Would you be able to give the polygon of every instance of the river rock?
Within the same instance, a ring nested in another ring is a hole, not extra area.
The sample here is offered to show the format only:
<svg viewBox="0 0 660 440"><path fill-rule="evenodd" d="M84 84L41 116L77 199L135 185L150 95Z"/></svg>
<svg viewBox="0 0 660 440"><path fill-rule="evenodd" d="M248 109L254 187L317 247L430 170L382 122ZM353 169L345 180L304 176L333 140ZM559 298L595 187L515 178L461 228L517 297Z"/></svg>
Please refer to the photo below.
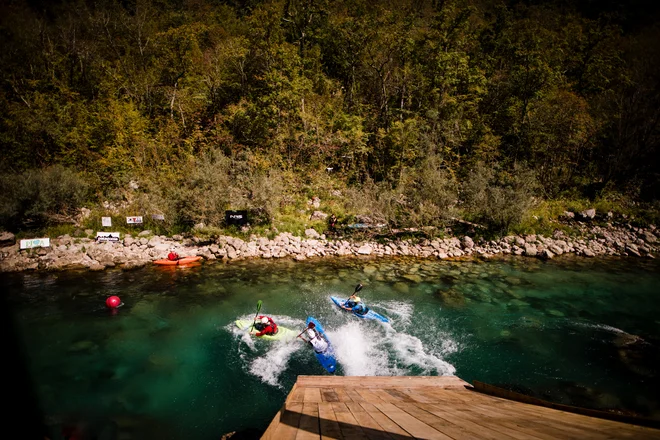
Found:
<svg viewBox="0 0 660 440"><path fill-rule="evenodd" d="M468 236L464 236L463 239L462 243L465 249L471 249L474 247L474 243L472 239Z"/></svg>
<svg viewBox="0 0 660 440"><path fill-rule="evenodd" d="M585 210L581 212L580 211L580 215L583 219L587 219L591 220L595 218L596 214L596 210L592 208L590 209Z"/></svg>
<svg viewBox="0 0 660 440"><path fill-rule="evenodd" d="M145 230L138 233L137 237L145 237L153 234L151 230Z"/></svg>
<svg viewBox="0 0 660 440"><path fill-rule="evenodd" d="M328 216L329 215L321 211L314 211L310 217L310 220L325 220Z"/></svg>
<svg viewBox="0 0 660 440"><path fill-rule="evenodd" d="M307 237L317 239L315 238L320 238L320 235L315 229L311 228L310 228L305 230L305 234Z"/></svg>
<svg viewBox="0 0 660 440"><path fill-rule="evenodd" d="M357 250L358 254L363 255L369 255L373 252L373 248L368 244L364 244Z"/></svg>
<svg viewBox="0 0 660 440"><path fill-rule="evenodd" d="M540 254L543 259L551 259L555 256L554 255L549 249L545 249L541 251L541 254Z"/></svg>
<svg viewBox="0 0 660 440"><path fill-rule="evenodd" d="M527 244L526 246L525 244L524 252L526 256L536 256L537 254L537 249L535 245L531 244Z"/></svg>

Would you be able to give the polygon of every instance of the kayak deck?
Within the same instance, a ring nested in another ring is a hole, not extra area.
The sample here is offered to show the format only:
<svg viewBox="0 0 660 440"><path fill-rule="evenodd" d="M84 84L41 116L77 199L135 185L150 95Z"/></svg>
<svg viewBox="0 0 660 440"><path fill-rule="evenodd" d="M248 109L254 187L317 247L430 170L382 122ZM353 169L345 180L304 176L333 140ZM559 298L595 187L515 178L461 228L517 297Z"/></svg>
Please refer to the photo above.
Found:
<svg viewBox="0 0 660 440"><path fill-rule="evenodd" d="M177 260L173 260L165 259L155 260L154 263L158 265L169 266L182 266L193 263L197 262L203 258L200 256L192 256L188 257L184 257Z"/></svg>

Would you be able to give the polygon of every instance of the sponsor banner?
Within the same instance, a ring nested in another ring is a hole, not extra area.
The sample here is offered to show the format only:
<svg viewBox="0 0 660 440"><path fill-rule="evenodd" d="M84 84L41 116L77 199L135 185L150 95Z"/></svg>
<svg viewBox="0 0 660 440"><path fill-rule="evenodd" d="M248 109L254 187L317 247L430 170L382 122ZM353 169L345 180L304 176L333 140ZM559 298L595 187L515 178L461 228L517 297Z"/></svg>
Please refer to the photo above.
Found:
<svg viewBox="0 0 660 440"><path fill-rule="evenodd" d="M247 224L248 220L247 211L245 210L239 210L237 211L225 211L225 221L227 225L243 225Z"/></svg>
<svg viewBox="0 0 660 440"><path fill-rule="evenodd" d="M120 239L120 233L118 232L97 232L96 237L96 241L99 242L118 242Z"/></svg>
<svg viewBox="0 0 660 440"><path fill-rule="evenodd" d="M50 247L50 238L37 238L33 239L25 239L20 241L20 249L27 249L41 247Z"/></svg>
<svg viewBox="0 0 660 440"><path fill-rule="evenodd" d="M154 220L164 221L164 215L160 214L152 214L151 218Z"/></svg>
<svg viewBox="0 0 660 440"><path fill-rule="evenodd" d="M112 225L112 221L111 217L103 217L101 218L102 222L102 226L105 227L111 227Z"/></svg>
<svg viewBox="0 0 660 440"><path fill-rule="evenodd" d="M142 224L143 222L143 220L142 216L135 216L133 217L126 217L127 224Z"/></svg>

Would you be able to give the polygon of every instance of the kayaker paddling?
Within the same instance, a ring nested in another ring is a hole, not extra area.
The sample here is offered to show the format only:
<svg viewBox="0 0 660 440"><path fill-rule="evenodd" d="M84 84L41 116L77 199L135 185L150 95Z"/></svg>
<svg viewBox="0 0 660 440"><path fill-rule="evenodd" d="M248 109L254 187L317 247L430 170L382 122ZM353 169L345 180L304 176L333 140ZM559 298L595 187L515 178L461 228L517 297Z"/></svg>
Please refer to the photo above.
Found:
<svg viewBox="0 0 660 440"><path fill-rule="evenodd" d="M254 335L260 337L266 335L274 335L277 333L278 329L277 325L271 317L262 315L256 318L254 322L254 328L260 331Z"/></svg>
<svg viewBox="0 0 660 440"><path fill-rule="evenodd" d="M361 298L356 294L363 288L362 284L358 284L356 287L354 292L346 301L341 307L346 310L354 312L354 313L362 315L367 313L368 309L362 303Z"/></svg>
<svg viewBox="0 0 660 440"><path fill-rule="evenodd" d="M303 332L308 339L301 337L304 341L308 343L312 346L316 353L324 353L328 348L328 342L323 337L315 328L314 323L310 323L307 329Z"/></svg>

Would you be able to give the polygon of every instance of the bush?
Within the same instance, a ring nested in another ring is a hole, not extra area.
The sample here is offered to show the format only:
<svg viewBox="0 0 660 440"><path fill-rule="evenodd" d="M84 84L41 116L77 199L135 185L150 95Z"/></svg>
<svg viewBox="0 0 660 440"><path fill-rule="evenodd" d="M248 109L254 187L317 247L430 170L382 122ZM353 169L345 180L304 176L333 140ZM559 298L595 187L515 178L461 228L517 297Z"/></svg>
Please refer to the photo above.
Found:
<svg viewBox="0 0 660 440"><path fill-rule="evenodd" d="M58 165L49 168L38 170L30 170L20 174L4 176L0 178L0 223L9 230L16 230L27 227L36 228L63 222L73 222L73 218L77 211L87 199L88 193L88 185L76 172Z"/></svg>
<svg viewBox="0 0 660 440"><path fill-rule="evenodd" d="M511 226L520 222L525 214L534 205L534 193L539 186L533 171L517 166L509 173L502 171L496 171L496 167L486 167L483 163L479 163L469 174L467 179L462 186L462 198L466 212L473 220L486 223L492 228L505 233Z"/></svg>

